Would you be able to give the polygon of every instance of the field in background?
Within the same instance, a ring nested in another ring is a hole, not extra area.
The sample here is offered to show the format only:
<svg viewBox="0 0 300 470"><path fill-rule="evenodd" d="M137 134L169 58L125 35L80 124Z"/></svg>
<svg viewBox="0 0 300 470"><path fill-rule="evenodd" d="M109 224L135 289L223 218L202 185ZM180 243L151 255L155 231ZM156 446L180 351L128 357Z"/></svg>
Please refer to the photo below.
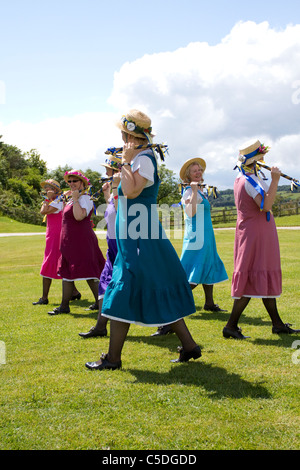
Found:
<svg viewBox="0 0 300 470"><path fill-rule="evenodd" d="M54 281L50 293L50 304L46 306L32 306L32 302L41 296L41 279L39 272L42 260L45 240L44 235L0 238L0 313L0 344L5 345L5 364L0 365L0 449L121 449L187 450L246 449L299 449L299 360L295 346L299 336L276 336L271 333L271 323L259 299L251 301L240 323L244 333L251 337L242 342L222 338L222 330L231 309L230 281L215 286L215 301L229 312L211 313L203 311L204 298L201 286L193 290L197 311L186 320L193 335L202 348L202 359L184 364L174 364L169 361L176 358L179 343L175 335L158 338L150 337L156 328L131 326L123 353L123 368L119 371L90 371L85 368L85 362L98 359L108 349L109 337L84 340L77 333L87 331L95 324L97 313L84 310L92 303L92 297L85 281L77 283L83 298L71 304L71 313L51 317L46 313L54 306L59 305L61 297L61 282ZM282 319L299 327L300 295L299 289L300 267L300 230L279 230L283 276L283 294L278 303ZM216 239L219 253L224 262L230 279L232 272L234 230L216 230ZM174 245L179 255L181 250L181 240L173 240ZM99 239L101 250L106 254L106 241ZM11 224L11 232L19 232L21 227ZM7 231L0 220L0 231Z"/></svg>

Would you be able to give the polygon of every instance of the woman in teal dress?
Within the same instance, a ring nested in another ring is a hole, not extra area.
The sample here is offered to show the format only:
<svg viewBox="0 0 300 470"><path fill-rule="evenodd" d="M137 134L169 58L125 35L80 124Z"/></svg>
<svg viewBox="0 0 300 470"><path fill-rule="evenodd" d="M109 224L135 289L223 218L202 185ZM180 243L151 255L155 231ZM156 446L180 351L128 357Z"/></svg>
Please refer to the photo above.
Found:
<svg viewBox="0 0 300 470"><path fill-rule="evenodd" d="M110 319L110 341L108 354L104 354L98 361L85 363L88 369L116 369L121 367L121 353L131 323L154 327L172 323L172 327L182 344L179 356L174 362L186 362L192 358L196 359L201 356L201 352L191 335L183 318L195 312L195 307L192 293L184 271L176 252L159 223L156 201L159 185L156 159L152 149L140 150L135 147L151 142L151 120L143 113L137 110L132 110L117 124L121 130L124 143L122 159L121 182L118 189L118 207L116 223L116 232L118 251L113 270L112 279L105 292L102 309L102 315Z"/></svg>
<svg viewBox="0 0 300 470"><path fill-rule="evenodd" d="M221 310L219 306L214 303L213 296L213 285L229 279L223 263L218 254L215 239L211 218L210 207L209 202L199 186L203 181L203 176L206 166L206 162L200 158L194 158L186 161L180 171L180 178L186 185L182 198L182 202L185 213L185 233L183 243L181 258L182 265L187 275L191 288L194 289L198 284L202 284L205 296L204 310L216 312Z"/></svg>

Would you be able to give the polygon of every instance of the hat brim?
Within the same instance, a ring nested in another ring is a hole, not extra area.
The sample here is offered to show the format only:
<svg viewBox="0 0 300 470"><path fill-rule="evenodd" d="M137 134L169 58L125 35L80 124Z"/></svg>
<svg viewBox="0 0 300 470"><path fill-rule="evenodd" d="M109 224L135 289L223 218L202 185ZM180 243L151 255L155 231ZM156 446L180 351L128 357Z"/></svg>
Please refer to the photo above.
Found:
<svg viewBox="0 0 300 470"><path fill-rule="evenodd" d="M114 167L109 165L110 164L103 163L105 164L100 164L100 165L105 167L109 169L111 169L118 172L120 171L119 169L115 168Z"/></svg>
<svg viewBox="0 0 300 470"><path fill-rule="evenodd" d="M129 134L135 137L147 140L147 134L137 133L133 131L129 131L124 125L122 121L118 121L117 120L116 125L119 129L127 134ZM148 135L151 137L154 137L155 135L156 134L152 133Z"/></svg>
<svg viewBox="0 0 300 470"><path fill-rule="evenodd" d="M46 186L50 186L56 190L56 191L60 193L62 192L61 188L53 183L46 181L44 181L40 183L40 185L43 189Z"/></svg>
<svg viewBox="0 0 300 470"><path fill-rule="evenodd" d="M186 180L185 179L185 176L186 170L191 164L196 163L203 169L203 173L205 171L206 167L206 163L203 159L199 157L194 157L196 158L192 158L186 161L181 168L179 174L182 181Z"/></svg>
<svg viewBox="0 0 300 470"><path fill-rule="evenodd" d="M88 181L85 180L82 176L75 174L71 172L68 172L70 173L64 175L64 179L66 183L68 183L68 179L70 175L71 176L78 178L81 182L82 181L85 187L88 187L89 185Z"/></svg>

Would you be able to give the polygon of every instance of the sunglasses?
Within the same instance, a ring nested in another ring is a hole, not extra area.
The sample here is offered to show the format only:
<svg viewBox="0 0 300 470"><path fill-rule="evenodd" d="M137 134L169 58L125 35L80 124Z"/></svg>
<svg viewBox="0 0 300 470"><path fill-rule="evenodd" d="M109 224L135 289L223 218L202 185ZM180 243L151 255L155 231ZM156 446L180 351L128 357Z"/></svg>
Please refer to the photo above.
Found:
<svg viewBox="0 0 300 470"><path fill-rule="evenodd" d="M68 184L72 183L76 183L80 181L79 179L75 180L68 180Z"/></svg>

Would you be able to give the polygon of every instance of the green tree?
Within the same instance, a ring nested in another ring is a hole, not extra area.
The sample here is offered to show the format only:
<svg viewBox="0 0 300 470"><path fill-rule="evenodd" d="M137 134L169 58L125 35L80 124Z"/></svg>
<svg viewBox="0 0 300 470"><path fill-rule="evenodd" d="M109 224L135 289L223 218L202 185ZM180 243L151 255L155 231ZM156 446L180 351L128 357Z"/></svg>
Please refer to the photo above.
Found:
<svg viewBox="0 0 300 470"><path fill-rule="evenodd" d="M165 164L162 164L159 168L159 175L161 182L160 187L158 192L157 203L160 204L166 204L170 205L178 203L180 201L181 197L178 179L173 171L167 168Z"/></svg>

